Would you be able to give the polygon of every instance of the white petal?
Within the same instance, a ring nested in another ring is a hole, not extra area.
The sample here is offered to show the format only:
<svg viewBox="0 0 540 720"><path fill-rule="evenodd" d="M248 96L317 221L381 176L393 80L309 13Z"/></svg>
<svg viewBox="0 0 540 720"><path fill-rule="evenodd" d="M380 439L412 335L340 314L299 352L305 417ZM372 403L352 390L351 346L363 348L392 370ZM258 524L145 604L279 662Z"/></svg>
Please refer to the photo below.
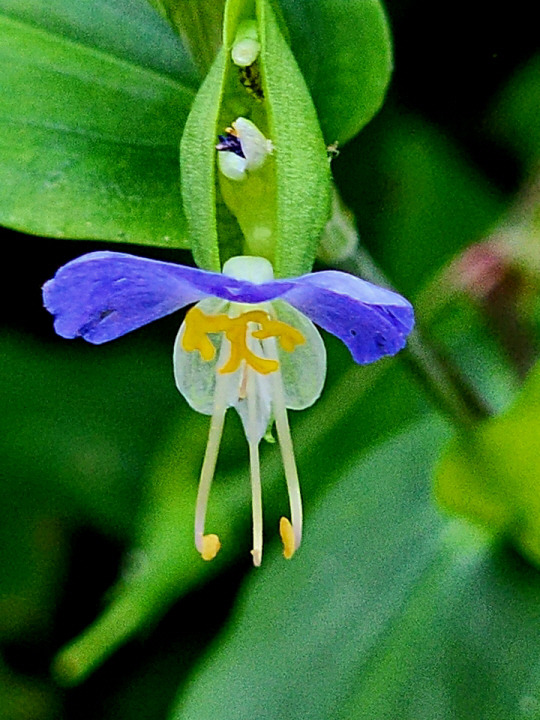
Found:
<svg viewBox="0 0 540 720"><path fill-rule="evenodd" d="M247 398L241 398L237 396L233 404L242 421L248 441L258 443L266 433L272 414L272 385L270 375L259 374L250 367L245 369L253 379L249 384L246 377L244 382L246 389L250 386L255 392L255 400L250 399L254 405L253 415L255 420L249 415ZM261 341L252 337L251 332L256 326L250 323L251 327L247 335L247 346L256 356L263 357L267 356ZM240 372L245 372L241 368Z"/></svg>
<svg viewBox="0 0 540 720"><path fill-rule="evenodd" d="M267 139L254 123L244 117L240 117L232 124L237 134L247 163L246 170L255 170L261 167L265 163L267 155L272 153L273 149L271 141Z"/></svg>
<svg viewBox="0 0 540 720"><path fill-rule="evenodd" d="M183 322L175 341L173 357L174 374L177 388L189 404L195 411L208 415L212 415L214 408L214 399L216 387L216 378L217 368L224 364L228 355L228 350L225 346L222 351L223 339L223 333L212 334L210 338L216 349L215 357L210 361L204 361L198 351L186 352L182 347L182 340L185 329L185 322ZM206 315L213 315L226 311L228 303L216 298L207 298L196 304ZM238 393L241 380L240 371L226 376L228 381L227 398L227 405L231 406L237 401Z"/></svg>
<svg viewBox="0 0 540 720"><path fill-rule="evenodd" d="M248 162L246 158L243 158L232 152L217 152L218 165L219 169L224 176L231 180L239 181L243 180L247 177L246 172Z"/></svg>
<svg viewBox="0 0 540 720"><path fill-rule="evenodd" d="M277 300L272 303L272 307L278 319L290 325L300 331L305 339L305 343L296 347L291 353L282 349L278 340L277 345L278 358L280 365L286 407L290 409L301 410L311 406L320 396L323 388L326 375L326 350L320 334L314 325L308 318L285 302Z"/></svg>

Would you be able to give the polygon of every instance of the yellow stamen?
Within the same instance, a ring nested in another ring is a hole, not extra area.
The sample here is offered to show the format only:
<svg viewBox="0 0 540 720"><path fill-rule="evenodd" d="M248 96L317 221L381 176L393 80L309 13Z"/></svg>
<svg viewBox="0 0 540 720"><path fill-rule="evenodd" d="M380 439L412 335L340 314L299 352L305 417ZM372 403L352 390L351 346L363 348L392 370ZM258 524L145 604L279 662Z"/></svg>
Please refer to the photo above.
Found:
<svg viewBox="0 0 540 720"><path fill-rule="evenodd" d="M231 346L229 360L218 370L222 375L237 371L243 361L257 372L265 375L277 371L280 363L276 360L260 357L252 352L247 345L248 323L255 323L261 328L252 333L253 337L262 340L272 337L278 338L282 348L288 352L293 352L297 345L305 343L305 339L301 332L285 323L271 318L267 313L261 310L248 311L232 319L225 314L207 315L195 306L186 315L184 334L182 340L182 347L186 352L198 351L205 362L211 361L215 356L215 348L207 334L224 332Z"/></svg>
<svg viewBox="0 0 540 720"><path fill-rule="evenodd" d="M281 321L269 319L265 322L261 324L261 329L252 333L253 337L260 339L266 339L272 337L277 337L283 349L289 352L294 351L297 345L305 344L305 338L301 332L289 325Z"/></svg>
<svg viewBox="0 0 540 720"><path fill-rule="evenodd" d="M204 361L211 361L215 355L215 348L208 337L208 333L217 333L225 331L229 325L223 320L227 321L228 317L222 314L214 315L206 315L196 305L186 314L185 330L182 339L182 347L185 351L189 352L197 350Z"/></svg>
<svg viewBox="0 0 540 720"><path fill-rule="evenodd" d="M202 544L201 555L203 560L209 561L215 558L221 547L220 540L216 534L207 534L202 537Z"/></svg>
<svg viewBox="0 0 540 720"><path fill-rule="evenodd" d="M292 525L288 518L285 517L281 517L279 526L279 530L283 545L283 554L286 559L291 559L295 552L295 538Z"/></svg>

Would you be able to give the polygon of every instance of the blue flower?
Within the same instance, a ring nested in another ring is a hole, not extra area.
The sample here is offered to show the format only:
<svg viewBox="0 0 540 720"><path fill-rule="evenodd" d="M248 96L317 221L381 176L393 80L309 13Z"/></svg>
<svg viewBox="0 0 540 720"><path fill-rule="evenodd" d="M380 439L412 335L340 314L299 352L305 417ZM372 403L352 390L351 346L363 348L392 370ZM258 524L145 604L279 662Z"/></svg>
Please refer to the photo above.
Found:
<svg viewBox="0 0 540 720"><path fill-rule="evenodd" d="M285 557L290 558L299 546L302 532L301 497L286 409L304 409L314 403L321 393L326 373L326 355L323 342L313 322L342 340L358 364L369 363L402 350L415 321L411 304L399 294L339 271L322 271L295 278L274 280L271 263L262 258L243 256L228 260L222 274L115 252L94 252L81 257L63 266L43 287L44 305L55 317L55 331L64 338L81 337L93 344L105 343L195 302L182 323L173 351L176 385L193 409L212 417L198 494L195 524L195 544L204 559L213 559L221 547L217 535L204 533L206 510L227 408L235 407L241 417L249 446L253 507L253 562L259 566L262 555L262 521L259 443L275 422L291 506L291 521L281 517L280 528Z"/></svg>

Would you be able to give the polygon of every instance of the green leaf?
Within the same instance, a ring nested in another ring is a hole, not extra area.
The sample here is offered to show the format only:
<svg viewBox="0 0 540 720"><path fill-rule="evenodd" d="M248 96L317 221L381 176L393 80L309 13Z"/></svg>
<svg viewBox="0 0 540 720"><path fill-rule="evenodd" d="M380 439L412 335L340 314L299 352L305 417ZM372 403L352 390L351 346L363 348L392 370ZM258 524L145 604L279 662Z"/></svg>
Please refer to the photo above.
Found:
<svg viewBox="0 0 540 720"><path fill-rule="evenodd" d="M202 77L206 75L221 44L222 36L222 23L225 0L148 0L152 5L162 13L179 33L193 60L199 69Z"/></svg>
<svg viewBox="0 0 540 720"><path fill-rule="evenodd" d="M509 539L523 553L536 564L540 564L540 467L538 461L540 454L540 365L536 365L531 372L516 399L508 411L479 425L474 432L454 438L449 445L439 465L436 477L436 491L439 502L450 511L468 518Z"/></svg>
<svg viewBox="0 0 540 720"><path fill-rule="evenodd" d="M223 48L218 54L208 74L200 87L186 122L180 146L180 163L182 175L182 194L189 231L189 241L196 263L202 268L218 272L221 268L216 219L215 158L215 148L221 100L225 79L227 56Z"/></svg>
<svg viewBox="0 0 540 720"><path fill-rule="evenodd" d="M274 144L277 186L277 235L274 266L277 276L294 276L310 271L316 255L320 235L329 216L330 204L330 173L323 139L311 97L296 63L281 33L268 0L258 0L257 8L261 39L261 62L263 69L263 83L268 112L269 135Z"/></svg>
<svg viewBox="0 0 540 720"><path fill-rule="evenodd" d="M430 476L441 443L448 435L447 429L433 417L412 426L350 464L317 503L306 522L306 544L290 564L283 562L276 547L262 572L254 573L246 582L230 622L191 677L170 718L176 720L233 717L237 720L273 720L291 717L306 720L452 720L526 718L529 708L537 708L539 641L537 635L537 610L540 599L540 578L512 557L501 553L463 523L445 521L437 513L430 500Z"/></svg>
<svg viewBox="0 0 540 720"><path fill-rule="evenodd" d="M367 124L382 105L392 71L392 52L390 32L384 9L378 0L281 0L281 5L291 37L292 49L312 95L326 142L343 144L352 138Z"/></svg>
<svg viewBox="0 0 540 720"><path fill-rule="evenodd" d="M0 115L0 221L8 226L31 233L60 237L89 238L185 248L186 242L179 190L177 148L185 119L193 97L189 68L182 76L179 58L186 58L182 46L164 20L144 5L144 13L133 2L97 3L90 8L83 3L53 2L45 14L41 2L21 3L0 0L0 59L4 68L0 81L2 104ZM140 43L140 36L148 36L148 43Z"/></svg>

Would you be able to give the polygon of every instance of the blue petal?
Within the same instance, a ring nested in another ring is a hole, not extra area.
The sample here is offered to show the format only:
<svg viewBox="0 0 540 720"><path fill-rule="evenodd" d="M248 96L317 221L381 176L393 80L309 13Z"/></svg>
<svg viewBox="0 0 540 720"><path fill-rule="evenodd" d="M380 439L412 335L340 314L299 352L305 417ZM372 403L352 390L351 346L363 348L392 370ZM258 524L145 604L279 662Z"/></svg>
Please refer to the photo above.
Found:
<svg viewBox="0 0 540 720"><path fill-rule="evenodd" d="M292 284L285 282L277 287L253 284L223 275L185 266L152 260L117 252L94 252L75 259L59 269L55 277L43 286L44 305L55 317L55 331L64 338L82 337L93 344L104 343L171 313L206 296L215 296L230 301L257 303L273 299L290 289Z"/></svg>
<svg viewBox="0 0 540 720"><path fill-rule="evenodd" d="M66 338L82 337L95 344L106 342L208 296L218 297L231 302L260 303L282 298L323 328L341 339L347 345L357 363L369 363L385 355L393 355L403 347L414 323L413 307L402 296L348 274L336 271L324 271L295 278L258 284L203 270L114 252L95 252L83 256L63 266L43 288L44 305L55 317L55 332Z"/></svg>
<svg viewBox="0 0 540 720"><path fill-rule="evenodd" d="M414 326L414 312L410 303L400 295L343 272L335 271L324 271L303 276L294 280L295 287L284 295L283 299L298 309L316 324L341 339L346 345L357 363L364 364L372 362L386 355L393 355L405 346L407 336Z"/></svg>

